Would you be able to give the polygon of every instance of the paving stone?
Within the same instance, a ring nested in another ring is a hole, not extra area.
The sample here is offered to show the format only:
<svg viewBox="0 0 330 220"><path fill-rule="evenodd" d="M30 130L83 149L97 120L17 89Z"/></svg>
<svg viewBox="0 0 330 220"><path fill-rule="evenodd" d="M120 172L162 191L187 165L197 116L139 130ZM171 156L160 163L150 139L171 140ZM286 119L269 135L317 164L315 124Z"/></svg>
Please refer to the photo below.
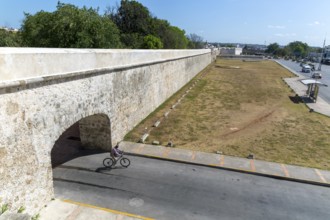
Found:
<svg viewBox="0 0 330 220"><path fill-rule="evenodd" d="M328 184L329 182L330 184L330 171L320 170L319 171L322 175Z"/></svg>
<svg viewBox="0 0 330 220"><path fill-rule="evenodd" d="M159 157L163 157L164 151L166 148L162 146L150 145L145 145L141 151L140 150L139 154L153 156Z"/></svg>
<svg viewBox="0 0 330 220"><path fill-rule="evenodd" d="M319 182L323 182L322 181L315 171L315 169L303 167L296 166L290 165L285 165L290 175L290 177L300 179L307 180L311 180Z"/></svg>
<svg viewBox="0 0 330 220"><path fill-rule="evenodd" d="M121 142L119 145L119 147L120 149L125 151L126 152L133 152L137 149L138 149L140 145L145 145L143 144L131 142L128 142L124 141L126 142Z"/></svg>
<svg viewBox="0 0 330 220"><path fill-rule="evenodd" d="M198 163L209 165L219 165L220 167L220 155L216 154L200 152L196 152L195 155L195 160L194 158L193 162Z"/></svg>
<svg viewBox="0 0 330 220"><path fill-rule="evenodd" d="M249 159L233 157L229 156L224 156L224 167L228 167L233 168L247 170L251 170L250 160Z"/></svg>
<svg viewBox="0 0 330 220"><path fill-rule="evenodd" d="M281 166L281 164L270 162L263 161L257 160L255 160L254 163L256 171L257 172L265 173L268 174L281 176L285 176L285 174L282 169Z"/></svg>
<svg viewBox="0 0 330 220"><path fill-rule="evenodd" d="M11 213L5 212L4 214L0 215L0 220L31 220L31 216L27 214Z"/></svg>
<svg viewBox="0 0 330 220"><path fill-rule="evenodd" d="M193 155L193 151L187 150L176 148L172 148L169 153L168 155L168 159L169 158L177 160L181 160L190 162L192 161L191 159Z"/></svg>

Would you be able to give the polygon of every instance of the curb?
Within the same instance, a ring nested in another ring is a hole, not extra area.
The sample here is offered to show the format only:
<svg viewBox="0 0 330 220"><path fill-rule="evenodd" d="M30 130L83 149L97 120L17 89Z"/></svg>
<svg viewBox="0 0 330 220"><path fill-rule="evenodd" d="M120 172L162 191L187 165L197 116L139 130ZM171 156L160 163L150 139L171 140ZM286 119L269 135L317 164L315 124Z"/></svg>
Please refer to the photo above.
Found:
<svg viewBox="0 0 330 220"><path fill-rule="evenodd" d="M136 156L141 157L166 161L174 162L193 165L202 166L206 167L219 169L236 172L255 175L258 176L266 177L276 179L302 183L307 184L321 186L326 187L330 187L330 183L319 182L306 179L299 179L290 177L282 176L271 174L253 171L249 170L241 169L230 167L216 165L210 164L205 164L197 163L189 161L175 159L167 158L144 154L139 154L127 152L124 152L128 155Z"/></svg>
<svg viewBox="0 0 330 220"><path fill-rule="evenodd" d="M76 205L79 206L94 209L99 210L110 213L116 215L122 215L127 217L136 218L134 219L149 220L154 220L154 218L145 217L143 216L129 213L116 210L106 208L93 205L88 204L75 201L66 199L62 200L61 201L63 202ZM118 219L117 217L116 219Z"/></svg>

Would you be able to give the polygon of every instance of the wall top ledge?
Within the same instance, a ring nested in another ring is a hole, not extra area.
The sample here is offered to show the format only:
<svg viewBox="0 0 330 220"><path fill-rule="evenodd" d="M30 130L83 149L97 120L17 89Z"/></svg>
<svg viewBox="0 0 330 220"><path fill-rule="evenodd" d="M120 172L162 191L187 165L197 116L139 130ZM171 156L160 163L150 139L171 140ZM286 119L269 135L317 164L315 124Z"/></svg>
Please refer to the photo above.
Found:
<svg viewBox="0 0 330 220"><path fill-rule="evenodd" d="M161 62L165 60L173 60L210 53L211 49L189 50L141 50L119 49L73 49L51 48L15 48L5 47L0 49L0 82L27 79L53 75L66 74L70 72L89 71L97 69L113 68L131 65L141 65L146 63Z"/></svg>

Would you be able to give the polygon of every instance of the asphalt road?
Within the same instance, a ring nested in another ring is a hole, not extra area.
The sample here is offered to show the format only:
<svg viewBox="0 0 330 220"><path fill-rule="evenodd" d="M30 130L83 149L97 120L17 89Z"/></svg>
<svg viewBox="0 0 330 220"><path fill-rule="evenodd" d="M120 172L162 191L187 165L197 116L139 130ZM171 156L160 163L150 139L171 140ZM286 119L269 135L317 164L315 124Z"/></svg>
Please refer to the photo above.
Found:
<svg viewBox="0 0 330 220"><path fill-rule="evenodd" d="M132 156L128 156L131 161L131 166L127 168L117 168L110 170L103 168L102 161L108 154L101 153L78 157L53 169L55 194L56 198L63 199L68 199L107 208L158 219L203 219L251 219L255 220L288 219L310 220L323 219L330 219L330 188L280 180L212 168L165 161Z"/></svg>
<svg viewBox="0 0 330 220"><path fill-rule="evenodd" d="M317 71L317 72L321 72L322 76L322 79L318 80L321 82L329 86L327 87L321 87L319 92L319 96L324 99L324 100L330 104L330 66L322 64L321 69L321 71ZM294 70L301 75L308 77L311 77L311 73L304 73L300 70L302 70L302 67L300 67L300 63L287 60L279 59L280 60L275 60L286 66ZM313 63L315 64L315 68L317 69L319 65L318 63Z"/></svg>

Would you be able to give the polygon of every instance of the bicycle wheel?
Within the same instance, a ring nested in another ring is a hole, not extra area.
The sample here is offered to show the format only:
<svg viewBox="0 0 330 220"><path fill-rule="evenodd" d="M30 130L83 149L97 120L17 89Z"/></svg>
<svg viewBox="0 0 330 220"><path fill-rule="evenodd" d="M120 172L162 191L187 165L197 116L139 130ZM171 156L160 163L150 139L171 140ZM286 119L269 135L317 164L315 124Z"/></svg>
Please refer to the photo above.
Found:
<svg viewBox="0 0 330 220"><path fill-rule="evenodd" d="M127 158L122 158L120 161L120 163L122 166L127 168L130 164L130 160Z"/></svg>
<svg viewBox="0 0 330 220"><path fill-rule="evenodd" d="M110 158L105 158L103 161L103 165L108 168L111 168L113 164L113 160Z"/></svg>

